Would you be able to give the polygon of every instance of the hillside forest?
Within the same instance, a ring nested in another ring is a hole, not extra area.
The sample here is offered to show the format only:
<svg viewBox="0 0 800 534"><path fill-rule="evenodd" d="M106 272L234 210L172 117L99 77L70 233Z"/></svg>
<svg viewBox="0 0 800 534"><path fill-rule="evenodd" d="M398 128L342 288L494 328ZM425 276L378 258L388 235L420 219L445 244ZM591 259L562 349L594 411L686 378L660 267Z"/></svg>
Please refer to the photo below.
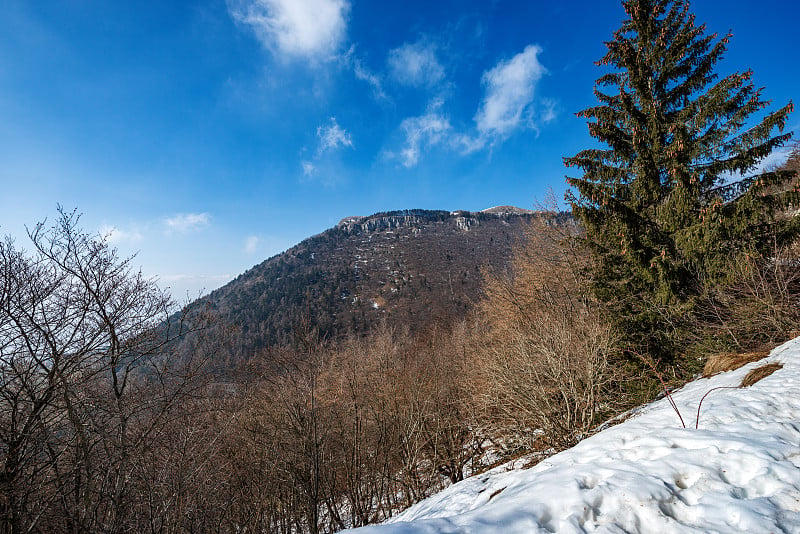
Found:
<svg viewBox="0 0 800 534"><path fill-rule="evenodd" d="M783 129L793 105L776 108L763 99L750 71L719 77L715 70L731 36L708 35L683 0L623 0L627 18L610 38L595 88L596 105L580 112L596 145L567 158L570 214L560 213L556 199L521 220L523 240L495 233L509 257L502 262L484 258L492 236L455 253L482 258L480 270L442 254L463 284L441 284L448 304L424 300L429 287L419 277L399 287L392 314L367 316L363 311L381 303L353 301L359 286L340 273L329 291L311 244L338 243L342 227L239 277L242 283L181 306L101 236L82 230L78 212L60 209L54 220L31 226L24 246L7 237L0 245L0 533L330 532L380 522L447 486L514 457L532 463L578 443L614 417L697 375L710 355L763 353L796 334L800 318L800 248L797 213L800 152L796 148L783 166L763 169L758 164L777 148L792 145ZM277 277L289 278L290 313L271 300ZM247 310L246 284L269 296L257 308ZM325 309L331 301L366 307ZM501 218L484 216L483 232ZM301 261L312 268L295 280Z"/></svg>

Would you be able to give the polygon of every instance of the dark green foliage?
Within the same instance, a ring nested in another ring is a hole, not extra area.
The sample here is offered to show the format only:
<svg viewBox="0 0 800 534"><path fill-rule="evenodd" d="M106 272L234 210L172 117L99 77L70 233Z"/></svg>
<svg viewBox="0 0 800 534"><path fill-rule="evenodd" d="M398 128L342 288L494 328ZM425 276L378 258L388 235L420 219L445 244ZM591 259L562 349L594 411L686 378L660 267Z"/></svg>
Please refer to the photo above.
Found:
<svg viewBox="0 0 800 534"><path fill-rule="evenodd" d="M679 347L675 344L698 296L709 286L726 280L731 258L759 258L775 241L784 242L796 234L797 224L793 218L780 216L791 202L796 204L797 192L785 186L794 174L788 170L751 174L762 159L787 142L791 134L780 134L792 109L791 103L756 120L753 116L769 106L751 80L751 70L719 79L714 69L724 54L730 35L706 34L705 25L696 26L687 0L624 0L623 6L629 18L606 44L608 52L597 64L611 69L598 79L594 92L600 104L578 113L588 119L589 132L606 148L587 149L565 160L566 165L582 169L583 177L566 179L576 192L567 194L574 213L586 228L586 241L595 257L593 276L597 297L611 305L610 310L638 349L669 356Z"/></svg>

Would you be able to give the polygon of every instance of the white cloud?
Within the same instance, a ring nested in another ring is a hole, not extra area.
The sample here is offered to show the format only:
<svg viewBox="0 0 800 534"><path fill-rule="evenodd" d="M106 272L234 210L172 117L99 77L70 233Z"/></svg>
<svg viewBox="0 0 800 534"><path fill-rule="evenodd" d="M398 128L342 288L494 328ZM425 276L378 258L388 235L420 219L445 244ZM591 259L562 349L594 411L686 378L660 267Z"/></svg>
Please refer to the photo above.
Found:
<svg viewBox="0 0 800 534"><path fill-rule="evenodd" d="M353 64L354 72L356 79L367 82L372 88L377 99L386 99L388 98L382 87L382 83L380 77L367 69L360 60L356 59Z"/></svg>
<svg viewBox="0 0 800 534"><path fill-rule="evenodd" d="M536 86L542 77L547 71L538 60L538 56L542 49L535 45L529 45L523 51L509 60L501 62L483 75L482 82L485 88L485 96L474 118L478 132L478 138L473 139L465 138L461 141L466 151L472 151L483 147L487 142L501 140L507 137L520 128L535 128L537 124L533 108ZM553 101L547 101L538 119L540 123L552 121L555 116Z"/></svg>
<svg viewBox="0 0 800 534"><path fill-rule="evenodd" d="M250 255L254 254L257 250L260 243L261 243L261 239L258 236L253 235L246 237L244 248L245 253Z"/></svg>
<svg viewBox="0 0 800 534"><path fill-rule="evenodd" d="M405 119L401 124L406 140L404 148L398 153L388 153L389 157L399 159L405 167L412 167L419 163L422 153L428 148L438 145L444 145L465 155L499 143L520 129L538 130L539 126L555 120L557 112L557 101L545 98L536 99L536 85L547 72L538 59L542 48L530 44L520 53L508 60L502 61L483 74L484 97L474 117L475 129L470 131L458 131L453 129L447 116L441 112L444 102L442 95L432 101L424 115ZM427 50L433 53L431 48L422 48L417 44L398 48L393 53L398 59L398 70L401 57L411 58L407 63L415 66L406 69L407 80L416 84L440 82L445 78L442 70L440 77L435 68L420 67L428 60L420 59L427 56L419 50ZM396 75L403 73L399 69Z"/></svg>
<svg viewBox="0 0 800 534"><path fill-rule="evenodd" d="M353 73L357 79L367 83L372 88L372 92L377 100L388 100L389 98L385 91L383 89L383 82L379 76L367 68L361 60L353 55L355 49L351 48L347 58L347 63L353 66Z"/></svg>
<svg viewBox="0 0 800 534"><path fill-rule="evenodd" d="M316 166L310 161L305 161L305 160L301 162L301 163L303 171L303 175L307 177L313 175L316 171Z"/></svg>
<svg viewBox="0 0 800 534"><path fill-rule="evenodd" d="M480 135L476 135L462 134L454 137L453 142L454 146L457 146L464 155L473 153L484 148L487 143L487 137Z"/></svg>
<svg viewBox="0 0 800 534"><path fill-rule="evenodd" d="M365 82L372 87L375 98L379 100L387 100L388 98L387 94L383 90L381 78L376 74L367 69L358 58L354 58L352 62L354 74L357 79Z"/></svg>
<svg viewBox="0 0 800 534"><path fill-rule="evenodd" d="M100 230L100 235L104 237L109 243L115 244L119 244L124 242L129 243L135 243L143 240L143 236L139 231L135 229L128 231L122 230L115 226L107 225L103 225Z"/></svg>
<svg viewBox="0 0 800 534"><path fill-rule="evenodd" d="M445 76L445 71L436 56L435 48L432 44L419 41L412 44L406 43L399 47L390 51L388 57L388 64L392 76L401 83L412 86L434 86L442 81Z"/></svg>
<svg viewBox="0 0 800 534"><path fill-rule="evenodd" d="M207 213L191 213L187 214L178 214L172 217L166 218L164 221L166 226L169 231L175 231L181 233L197 230L208 225L210 221L210 215Z"/></svg>
<svg viewBox="0 0 800 534"><path fill-rule="evenodd" d="M301 180L319 180L323 183L330 184L325 178L326 173L324 171L326 164L330 161L329 154L341 149L354 146L352 136L344 129L339 125L335 117L331 117L328 123L317 127L316 134L318 141L316 149L310 159L304 159L300 161L303 173ZM301 153L306 153L305 147ZM322 174L322 180L320 180L320 174ZM319 173L322 168L323 172Z"/></svg>
<svg viewBox="0 0 800 534"><path fill-rule="evenodd" d="M337 124L335 117L331 117L329 124L317 127L317 136L319 140L318 155L328 151L338 149L342 147L353 147L353 143L351 135ZM305 172L305 164L304 169Z"/></svg>
<svg viewBox="0 0 800 534"><path fill-rule="evenodd" d="M341 60L342 66L353 71L354 77L358 80L366 83L373 89L373 95L376 100L390 100L383 88L383 80L381 76L368 68L361 59L356 54L356 46L352 45L346 53L342 55Z"/></svg>
<svg viewBox="0 0 800 534"><path fill-rule="evenodd" d="M440 112L442 101L435 101L430 105L426 114L421 116L407 118L400 125L405 134L406 140L405 146L397 156L403 165L408 168L415 166L419 161L421 154L425 149L446 141L451 130L449 119Z"/></svg>
<svg viewBox="0 0 800 534"><path fill-rule="evenodd" d="M335 56L346 36L347 18L351 3L347 0L228 0L229 11L234 20L249 26L264 46L290 57L298 57L313 60L328 60Z"/></svg>

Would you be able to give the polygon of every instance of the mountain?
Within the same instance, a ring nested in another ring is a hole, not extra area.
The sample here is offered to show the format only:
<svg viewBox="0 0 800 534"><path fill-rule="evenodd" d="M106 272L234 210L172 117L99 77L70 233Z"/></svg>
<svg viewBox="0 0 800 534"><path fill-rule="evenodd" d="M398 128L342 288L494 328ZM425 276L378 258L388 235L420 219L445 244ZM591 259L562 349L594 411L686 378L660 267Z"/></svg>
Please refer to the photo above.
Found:
<svg viewBox="0 0 800 534"><path fill-rule="evenodd" d="M338 339L350 333L362 333L384 321L396 326L407 326L413 331L462 317L479 297L483 268L506 269L514 246L524 238L525 229L534 218L543 218L563 225L571 221L570 215L528 211L508 206L501 206L480 212L454 211L405 210L344 218L335 226L250 269L226 285L210 293L205 299L220 316L237 327L235 356L245 356L264 347L289 342L297 326L308 322L326 339Z"/></svg>

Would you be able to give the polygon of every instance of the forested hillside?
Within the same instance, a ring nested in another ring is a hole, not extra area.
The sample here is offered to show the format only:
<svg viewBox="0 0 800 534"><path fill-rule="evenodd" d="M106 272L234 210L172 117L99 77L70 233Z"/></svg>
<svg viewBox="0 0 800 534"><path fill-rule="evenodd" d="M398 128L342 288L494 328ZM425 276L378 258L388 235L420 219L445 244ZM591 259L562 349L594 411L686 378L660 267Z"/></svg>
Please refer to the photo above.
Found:
<svg viewBox="0 0 800 534"><path fill-rule="evenodd" d="M483 269L502 271L508 268L513 248L523 239L525 229L532 220L545 217L554 224L572 224L572 219L566 214L545 214L506 206L482 212L409 210L376 214L368 217L347 217L337 225L252 268L225 286L213 292L205 299L220 316L235 328L234 337L235 356L245 356L265 347L289 343L298 325L310 323L323 339L340 340L349 333L364 334L383 322L417 331L435 324L445 326L464 317L473 304L479 300Z"/></svg>

